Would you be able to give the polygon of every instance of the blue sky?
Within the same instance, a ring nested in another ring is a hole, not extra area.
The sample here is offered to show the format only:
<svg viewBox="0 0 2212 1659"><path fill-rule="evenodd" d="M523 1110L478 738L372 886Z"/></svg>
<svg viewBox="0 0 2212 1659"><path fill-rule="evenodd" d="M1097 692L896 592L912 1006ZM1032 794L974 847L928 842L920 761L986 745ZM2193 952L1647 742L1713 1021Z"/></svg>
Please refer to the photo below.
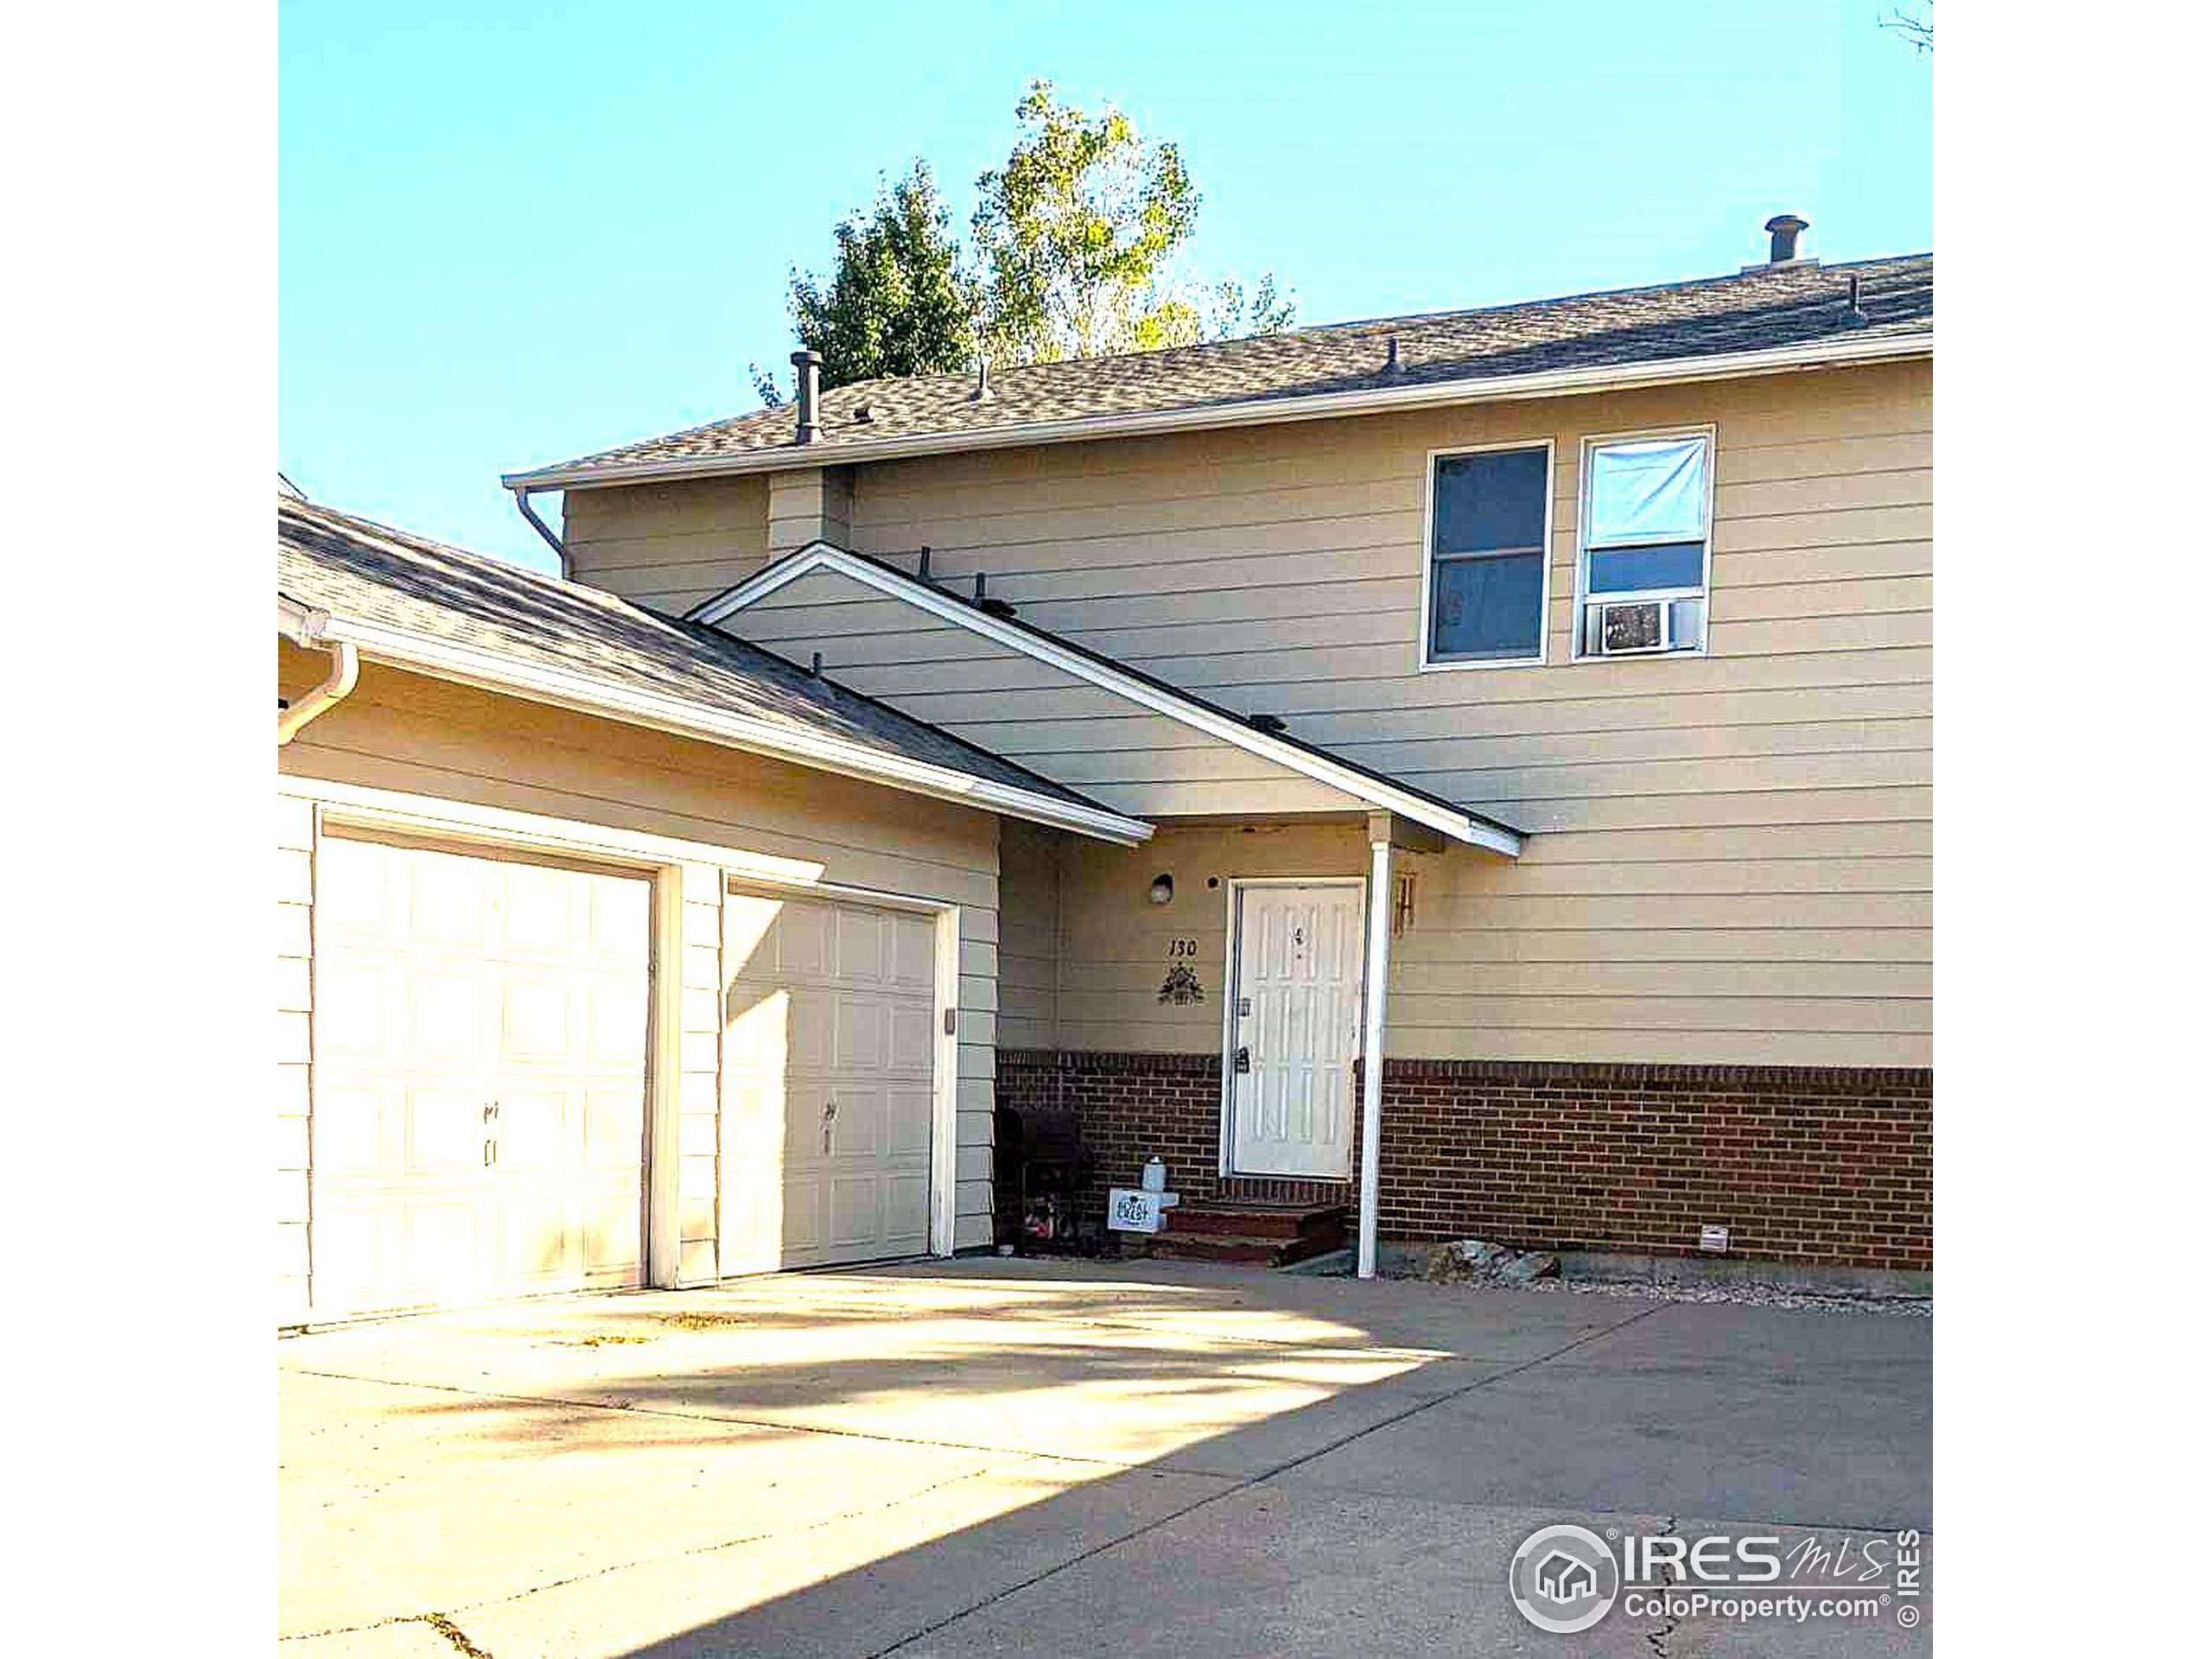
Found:
<svg viewBox="0 0 2212 1659"><path fill-rule="evenodd" d="M792 345L784 296L790 265L826 265L833 221L918 155L930 160L963 224L976 174L1004 157L1026 81L1041 74L1085 106L1115 100L1150 134L1178 141L1205 199L1189 259L1194 275L1279 273L1307 323L1488 303L1728 271L1764 256L1763 220L1785 208L1812 220L1807 251L1831 260L1932 248L1932 66L1878 26L1886 0L1649 5L1077 3L802 6L661 0L652 5L310 0L280 7L279 466L318 499L482 550L549 564L496 475L755 407L747 363L780 364Z"/></svg>

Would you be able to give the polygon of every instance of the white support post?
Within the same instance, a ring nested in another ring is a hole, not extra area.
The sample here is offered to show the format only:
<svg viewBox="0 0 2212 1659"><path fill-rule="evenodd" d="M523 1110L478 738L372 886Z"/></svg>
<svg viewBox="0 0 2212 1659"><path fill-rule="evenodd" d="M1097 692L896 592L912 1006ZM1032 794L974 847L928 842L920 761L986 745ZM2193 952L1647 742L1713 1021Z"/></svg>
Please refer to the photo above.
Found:
<svg viewBox="0 0 2212 1659"><path fill-rule="evenodd" d="M1379 1190L1380 1123L1393 895L1393 849L1387 823L1378 831L1371 829L1371 863L1367 897L1366 990L1362 1064L1361 1159L1357 1273L1361 1280L1373 1279L1376 1270L1376 1216Z"/></svg>

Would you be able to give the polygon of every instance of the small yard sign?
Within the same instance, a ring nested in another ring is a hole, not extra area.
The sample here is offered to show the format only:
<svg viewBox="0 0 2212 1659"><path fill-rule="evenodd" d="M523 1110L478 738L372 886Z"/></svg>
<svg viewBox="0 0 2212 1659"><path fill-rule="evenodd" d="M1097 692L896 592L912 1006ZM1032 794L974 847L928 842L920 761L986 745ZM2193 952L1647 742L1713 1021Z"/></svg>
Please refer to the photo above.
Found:
<svg viewBox="0 0 2212 1659"><path fill-rule="evenodd" d="M1110 1189L1108 1212L1109 1227L1116 1230L1154 1235L1162 1230L1162 1193L1117 1187Z"/></svg>

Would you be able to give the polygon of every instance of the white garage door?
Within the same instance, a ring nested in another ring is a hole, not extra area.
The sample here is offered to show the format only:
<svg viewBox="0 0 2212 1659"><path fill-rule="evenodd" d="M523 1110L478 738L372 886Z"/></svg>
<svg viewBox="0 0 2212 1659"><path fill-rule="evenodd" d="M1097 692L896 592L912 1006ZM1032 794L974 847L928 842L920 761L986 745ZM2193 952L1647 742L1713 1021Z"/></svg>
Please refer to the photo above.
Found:
<svg viewBox="0 0 2212 1659"><path fill-rule="evenodd" d="M645 1096L651 923L650 882L642 878L334 836L316 855L315 1065L311 1127L311 1307L319 1317L448 1305L545 1292L634 1286L641 1282Z"/></svg>
<svg viewBox="0 0 2212 1659"><path fill-rule="evenodd" d="M936 1046L935 924L929 916L845 903L731 896L725 902L725 962L729 967L721 1204L726 1273L851 1262L926 1253L929 1243L933 1063Z"/></svg>

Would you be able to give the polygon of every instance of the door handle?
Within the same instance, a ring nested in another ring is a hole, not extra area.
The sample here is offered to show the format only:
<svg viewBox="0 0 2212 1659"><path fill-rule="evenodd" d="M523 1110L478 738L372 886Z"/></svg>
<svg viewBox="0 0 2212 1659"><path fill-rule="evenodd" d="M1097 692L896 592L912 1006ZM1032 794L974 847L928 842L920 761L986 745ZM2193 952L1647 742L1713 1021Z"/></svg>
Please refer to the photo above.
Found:
<svg viewBox="0 0 2212 1659"><path fill-rule="evenodd" d="M823 1114L823 1150L825 1156L832 1154L833 1125L836 1112L836 1104L833 1096L825 1103Z"/></svg>
<svg viewBox="0 0 2212 1659"><path fill-rule="evenodd" d="M1246 1046L1240 1046L1236 1051L1234 1059L1234 1071L1239 1074L1249 1074L1251 1069L1249 1047Z"/></svg>

